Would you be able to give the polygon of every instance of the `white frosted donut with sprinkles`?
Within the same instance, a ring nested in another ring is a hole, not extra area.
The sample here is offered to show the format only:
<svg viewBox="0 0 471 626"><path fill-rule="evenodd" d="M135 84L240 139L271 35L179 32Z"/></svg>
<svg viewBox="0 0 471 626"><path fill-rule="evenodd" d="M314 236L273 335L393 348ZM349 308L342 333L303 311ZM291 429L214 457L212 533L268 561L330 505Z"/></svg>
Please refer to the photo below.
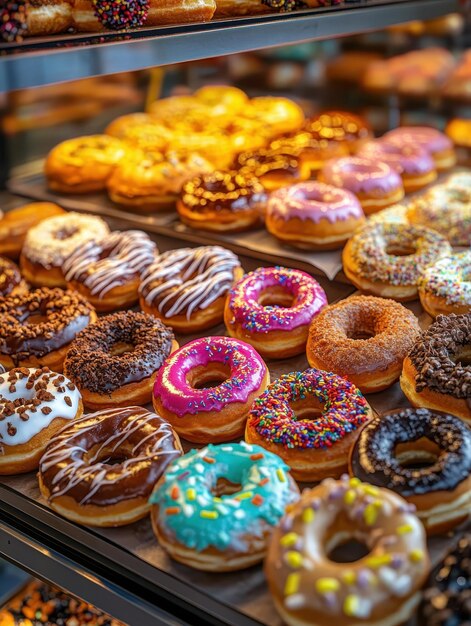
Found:
<svg viewBox="0 0 471 626"><path fill-rule="evenodd" d="M441 314L447 315L454 313L458 315L471 312L471 251L464 251L441 259L427 268L420 278L418 283L419 295L423 308L434 318Z"/></svg>
<svg viewBox="0 0 471 626"><path fill-rule="evenodd" d="M291 507L273 533L265 565L265 574L277 609L287 626L397 626L406 622L415 610L421 598L420 590L428 574L429 566L424 528L414 513L414 507L393 492L382 488L377 488L346 475L340 480L327 479L313 489L304 491L300 500ZM340 563L329 557L332 551L346 540L353 537L365 544L369 554L353 562Z"/></svg>
<svg viewBox="0 0 471 626"><path fill-rule="evenodd" d="M84 295L96 310L103 312L131 306L138 300L138 290L141 276L146 268L154 261L157 254L156 244L142 231L133 230L124 232L116 231L109 234L98 242L88 241L75 250L64 262L62 269L68 286Z"/></svg>
<svg viewBox="0 0 471 626"><path fill-rule="evenodd" d="M55 373L45 367L40 369L28 368L16 368L0 375L0 474L16 474L36 470L40 458L52 436L72 419L80 417L83 412L81 396L75 385L63 375Z"/></svg>

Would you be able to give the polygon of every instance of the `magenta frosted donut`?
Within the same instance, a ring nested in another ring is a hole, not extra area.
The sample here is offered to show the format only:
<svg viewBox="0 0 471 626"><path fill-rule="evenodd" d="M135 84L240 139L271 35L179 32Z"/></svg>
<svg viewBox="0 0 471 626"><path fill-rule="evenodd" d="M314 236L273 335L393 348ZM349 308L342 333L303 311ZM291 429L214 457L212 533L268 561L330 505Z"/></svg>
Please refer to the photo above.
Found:
<svg viewBox="0 0 471 626"><path fill-rule="evenodd" d="M340 247L351 235L364 219L364 214L360 203L354 194L349 191L320 182L309 181L281 189L271 194L267 207L266 226L269 232L282 241L298 247L313 249L331 249Z"/></svg>
<svg viewBox="0 0 471 626"><path fill-rule="evenodd" d="M359 151L358 156L372 160L385 162L398 172L401 175L406 193L413 192L434 181L437 175L434 160L426 150L417 144L409 143L405 143L401 144L383 139L367 142Z"/></svg>
<svg viewBox="0 0 471 626"><path fill-rule="evenodd" d="M359 200L365 213L370 214L401 201L404 195L402 180L398 172L385 162L358 157L345 157L327 162L322 169L321 177L327 184L346 189L354 194Z"/></svg>
<svg viewBox="0 0 471 626"><path fill-rule="evenodd" d="M453 142L443 133L433 127L421 126L412 126L410 127L401 127L394 129L383 136L383 140L398 145L414 144L424 149L427 153L431 155L438 170L448 169L456 163L456 155L453 146Z"/></svg>
<svg viewBox="0 0 471 626"><path fill-rule="evenodd" d="M283 358L304 352L309 329L312 319L328 304L325 292L315 279L303 271L279 267L259 268L243 277L232 289L226 301L224 320L229 334L254 346L264 357Z"/></svg>
<svg viewBox="0 0 471 626"><path fill-rule="evenodd" d="M155 380L153 395L153 404L159 415L168 420L179 434L189 441L200 443L216 443L231 440L243 434L247 416L253 402L266 388L269 383L268 369L259 354L248 344L233 338L216 336L194 340L171 355L160 369Z"/></svg>

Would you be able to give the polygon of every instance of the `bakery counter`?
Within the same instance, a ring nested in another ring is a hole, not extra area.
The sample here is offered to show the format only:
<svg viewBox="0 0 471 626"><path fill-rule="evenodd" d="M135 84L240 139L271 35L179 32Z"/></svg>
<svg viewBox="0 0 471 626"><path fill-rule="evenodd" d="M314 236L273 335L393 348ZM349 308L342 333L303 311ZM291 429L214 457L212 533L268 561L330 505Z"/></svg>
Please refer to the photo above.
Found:
<svg viewBox="0 0 471 626"><path fill-rule="evenodd" d="M418 19L426 15L431 19L458 10L460 5L458 0L361 0L357 2L294 12L223 20L214 20L210 22L90 35L70 35L28 39L20 43L0 44L0 52L5 55L0 60L0 92L15 90L73 80L96 75L103 75L183 62L311 40L319 40L384 28L391 25Z"/></svg>

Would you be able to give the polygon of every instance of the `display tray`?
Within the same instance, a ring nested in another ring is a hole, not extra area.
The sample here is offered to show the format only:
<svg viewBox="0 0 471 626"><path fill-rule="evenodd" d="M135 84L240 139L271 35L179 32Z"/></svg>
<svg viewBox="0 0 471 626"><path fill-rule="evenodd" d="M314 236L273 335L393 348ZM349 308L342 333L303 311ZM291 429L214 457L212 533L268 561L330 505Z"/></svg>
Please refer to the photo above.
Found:
<svg viewBox="0 0 471 626"><path fill-rule="evenodd" d="M60 517L49 509L39 492L36 475L32 473L22 476L2 477L0 481L0 501L23 511L33 519L35 524L45 525L51 534L58 533L68 541L73 541L87 557L90 568L97 567L105 574L120 566L128 583L146 589L153 594L170 593L178 603L189 611L205 613L205 623L228 624L235 626L251 626L262 624L266 626L281 626L283 622L276 612L267 588L261 565L239 572L220 574L210 574L193 570L171 560L155 540L149 518L128 526L115 529L92 529L76 525ZM398 385L397 383L387 391L366 396L375 412L409 405ZM272 379L277 378L281 373L304 369L308 366L306 358L302 356L268 363ZM432 538L429 543L433 563L437 563L454 538L462 532L463 528L453 534ZM409 307L418 315L421 326L426 327L430 322L430 318L422 312L418 303L414 303ZM224 327L220 326L211 331L213 335L224 334ZM184 343L195 337L189 336L179 336L179 342ZM416 622L412 620L408 626L413 626ZM187 444L184 448L189 449L193 445Z"/></svg>

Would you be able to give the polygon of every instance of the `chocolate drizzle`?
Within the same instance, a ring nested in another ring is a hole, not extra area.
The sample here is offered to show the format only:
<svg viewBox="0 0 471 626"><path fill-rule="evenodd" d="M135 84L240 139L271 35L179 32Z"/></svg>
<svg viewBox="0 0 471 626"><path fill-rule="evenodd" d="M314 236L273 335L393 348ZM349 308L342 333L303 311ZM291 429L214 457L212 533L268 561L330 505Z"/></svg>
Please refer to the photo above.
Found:
<svg viewBox="0 0 471 626"><path fill-rule="evenodd" d="M416 380L416 390L418 394L426 388L460 399L465 399L471 407L471 366L461 364L460 355L465 351L469 351L471 344L471 314L457 315L451 314L447 316L439 315L434 323L420 336L409 354L409 358L417 371Z"/></svg>
<svg viewBox="0 0 471 626"><path fill-rule="evenodd" d="M442 412L425 409L405 409L389 412L377 417L364 427L353 449L351 463L354 475L362 480L381 487L386 487L406 497L424 494L436 491L452 491L471 474L471 429L460 419ZM440 449L440 453L434 465L419 469L403 466L395 456L395 449L398 444L415 442L424 437L437 445Z"/></svg>
<svg viewBox="0 0 471 626"><path fill-rule="evenodd" d="M82 296L77 293L56 288L42 288L20 296L10 296L0 301L0 353L9 355L13 360L19 363L32 355L40 357L60 348L72 341L76 334L89 323L93 309ZM43 319L36 323L28 323L29 319L38 316Z"/></svg>
<svg viewBox="0 0 471 626"><path fill-rule="evenodd" d="M126 311L105 316L79 334L68 351L65 362L65 370L68 376L81 388L101 395L105 395L129 383L142 381L158 370L169 355L174 337L173 332L157 319L142 312ZM112 354L113 346L120 343L133 346L133 351L120 354Z"/></svg>
<svg viewBox="0 0 471 626"><path fill-rule="evenodd" d="M433 572L429 580L429 584L424 593L424 598L420 608L419 617L419 626L470 626L471 622L471 535L468 534L460 538L456 545L446 556Z"/></svg>

